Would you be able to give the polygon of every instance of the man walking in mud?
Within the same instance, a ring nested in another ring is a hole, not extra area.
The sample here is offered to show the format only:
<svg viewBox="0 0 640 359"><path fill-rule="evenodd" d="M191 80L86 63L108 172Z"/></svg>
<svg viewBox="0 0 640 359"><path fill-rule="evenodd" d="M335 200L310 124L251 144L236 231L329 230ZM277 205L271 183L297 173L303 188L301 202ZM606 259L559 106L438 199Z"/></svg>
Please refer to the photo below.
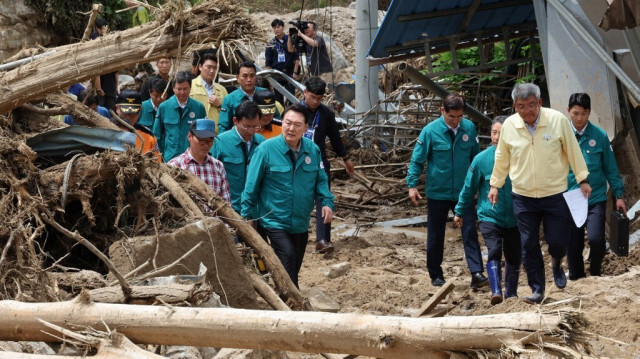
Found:
<svg viewBox="0 0 640 359"><path fill-rule="evenodd" d="M417 189L419 178L426 166L427 226L427 268L433 286L441 286L445 284L444 274L441 265L443 260L445 228L449 211L454 209L464 182L469 165L480 149L475 125L470 121L463 118L465 103L463 98L457 94L451 94L443 99L441 110L442 115L423 128L414 148L406 180L411 200L416 206L422 198ZM483 273L483 264L475 225L476 219L475 205L469 205L462 214L465 219L462 228L463 241L466 260L471 274L471 287L476 288L486 285L488 280Z"/></svg>
<svg viewBox="0 0 640 359"><path fill-rule="evenodd" d="M567 251L570 239L570 232L573 221L562 193L567 190L567 178L570 166L584 196L588 197L591 193L591 188L587 179L589 173L570 121L561 113L553 109L543 108L539 86L529 83L516 85L512 92L513 106L517 113L505 120L495 154L495 162L490 182L491 187L488 197L491 204L497 204L500 199L497 191L504 186L507 175L511 179L512 187L513 207L521 235L523 263L532 292L531 296L524 298L527 303L540 303L544 300L545 284L544 262L539 241L539 224L544 223L544 234L551 260L554 282L558 288L565 288L567 281L561 262Z"/></svg>

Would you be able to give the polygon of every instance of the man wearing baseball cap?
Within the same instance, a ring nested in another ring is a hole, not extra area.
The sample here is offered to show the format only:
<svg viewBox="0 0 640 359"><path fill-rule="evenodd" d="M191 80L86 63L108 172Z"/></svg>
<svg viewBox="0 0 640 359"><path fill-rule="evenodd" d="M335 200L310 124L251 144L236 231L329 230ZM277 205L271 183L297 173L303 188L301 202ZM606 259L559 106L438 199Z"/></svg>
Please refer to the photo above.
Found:
<svg viewBox="0 0 640 359"><path fill-rule="evenodd" d="M197 176L209 186L215 192L230 205L231 203L229 187L226 172L224 168L223 163L209 155L216 134L215 127L215 122L206 118L194 120L190 126L187 136L189 144L189 148L182 154L175 157L167 163L169 165L186 170Z"/></svg>
<svg viewBox="0 0 640 359"><path fill-rule="evenodd" d="M139 93L133 90L122 90L118 96L115 105L117 114L120 119L126 122L135 129L136 135L136 147L142 150L142 154L150 152L160 161L161 157L157 141L152 131L148 128L138 123L138 119L140 115L141 105L142 102ZM118 121L114 119L112 119L120 129L131 132L131 129Z"/></svg>
<svg viewBox="0 0 640 359"><path fill-rule="evenodd" d="M261 128L259 132L261 134L267 139L278 136L282 133L282 121L278 118L274 118L277 111L277 103L275 95L271 91L265 90L255 92L254 101L256 102L262 113L260 121Z"/></svg>

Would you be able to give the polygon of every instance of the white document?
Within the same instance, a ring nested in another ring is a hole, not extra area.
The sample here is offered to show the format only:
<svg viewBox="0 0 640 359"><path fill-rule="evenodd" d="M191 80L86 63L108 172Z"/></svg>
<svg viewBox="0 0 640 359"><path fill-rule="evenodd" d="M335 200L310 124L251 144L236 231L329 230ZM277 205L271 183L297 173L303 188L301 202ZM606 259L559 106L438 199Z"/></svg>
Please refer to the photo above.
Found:
<svg viewBox="0 0 640 359"><path fill-rule="evenodd" d="M564 198L568 206L573 219L577 227L581 227L585 222L587 218L588 210L588 198L585 197L579 188L563 193Z"/></svg>

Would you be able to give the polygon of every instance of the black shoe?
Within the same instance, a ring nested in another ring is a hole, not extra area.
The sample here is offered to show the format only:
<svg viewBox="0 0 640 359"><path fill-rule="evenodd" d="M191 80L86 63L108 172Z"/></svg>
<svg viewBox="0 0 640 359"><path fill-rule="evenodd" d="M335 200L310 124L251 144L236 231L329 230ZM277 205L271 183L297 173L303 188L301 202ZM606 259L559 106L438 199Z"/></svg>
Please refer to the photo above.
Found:
<svg viewBox="0 0 640 359"><path fill-rule="evenodd" d="M523 301L529 304L539 304L543 301L544 297L544 294L539 292L533 292L531 296L523 298Z"/></svg>
<svg viewBox="0 0 640 359"><path fill-rule="evenodd" d="M562 259L560 258L554 258L552 257L551 261L552 265L554 282L556 286L560 289L561 289L565 288L567 283L567 279L563 269L563 267L561 263Z"/></svg>
<svg viewBox="0 0 640 359"><path fill-rule="evenodd" d="M574 281L583 278L587 277L586 276L583 272L580 276L580 274L572 274L570 271L568 278L570 279L568 280Z"/></svg>
<svg viewBox="0 0 640 359"><path fill-rule="evenodd" d="M432 279L431 283L433 286L440 287L444 285L445 284L445 280L441 277L437 277L433 279Z"/></svg>
<svg viewBox="0 0 640 359"><path fill-rule="evenodd" d="M520 265L514 265L507 263L505 265L505 287L504 298L517 297L517 292L520 270Z"/></svg>
<svg viewBox="0 0 640 359"><path fill-rule="evenodd" d="M316 252L323 253L321 254L330 253L334 251L334 245L330 242L323 240L318 240L316 244Z"/></svg>
<svg viewBox="0 0 640 359"><path fill-rule="evenodd" d="M471 279L471 288L475 289L488 285L488 278L484 276L485 275L481 272L476 272L472 274Z"/></svg>

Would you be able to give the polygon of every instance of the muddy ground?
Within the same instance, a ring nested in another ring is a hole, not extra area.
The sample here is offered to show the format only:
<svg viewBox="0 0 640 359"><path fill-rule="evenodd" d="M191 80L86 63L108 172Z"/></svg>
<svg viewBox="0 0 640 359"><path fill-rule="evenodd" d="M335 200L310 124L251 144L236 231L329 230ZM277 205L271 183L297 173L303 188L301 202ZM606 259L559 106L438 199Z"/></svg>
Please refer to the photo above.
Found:
<svg viewBox="0 0 640 359"><path fill-rule="evenodd" d="M373 212L338 209L333 236L336 249L334 253L322 255L314 252L313 232L309 243L300 276L300 286L303 291L316 287L341 304L340 312L350 312L380 315L409 316L439 289L432 286L426 270L426 230L423 226L385 229L370 227L360 227L356 234L352 230L364 222L358 218L374 218L378 221L410 217L427 214L424 203L417 208L407 204L394 207L383 207ZM589 322L588 331L595 335L591 342L592 356L606 358L640 358L640 345L638 341L640 311L640 248L633 248L628 257L618 257L610 252L606 257L602 277L589 277L576 281L571 281L563 291L553 285L550 266L547 266L547 297L541 306L529 305L518 299L511 299L495 306L490 306L488 286L474 292L470 287L470 274L465 262L460 230L453 228L451 221L447 228L443 268L446 280L455 283L455 289L438 308L448 308L447 316L466 316L525 311L552 310L569 306L583 311ZM352 268L343 276L333 279L324 276L330 266L348 261ZM531 293L526 283L526 275L521 273L519 295L526 296ZM318 355L295 354L293 358L322 358ZM486 264L486 248L479 233L485 259ZM333 190L347 190L336 185ZM546 248L543 244L543 254Z"/></svg>

